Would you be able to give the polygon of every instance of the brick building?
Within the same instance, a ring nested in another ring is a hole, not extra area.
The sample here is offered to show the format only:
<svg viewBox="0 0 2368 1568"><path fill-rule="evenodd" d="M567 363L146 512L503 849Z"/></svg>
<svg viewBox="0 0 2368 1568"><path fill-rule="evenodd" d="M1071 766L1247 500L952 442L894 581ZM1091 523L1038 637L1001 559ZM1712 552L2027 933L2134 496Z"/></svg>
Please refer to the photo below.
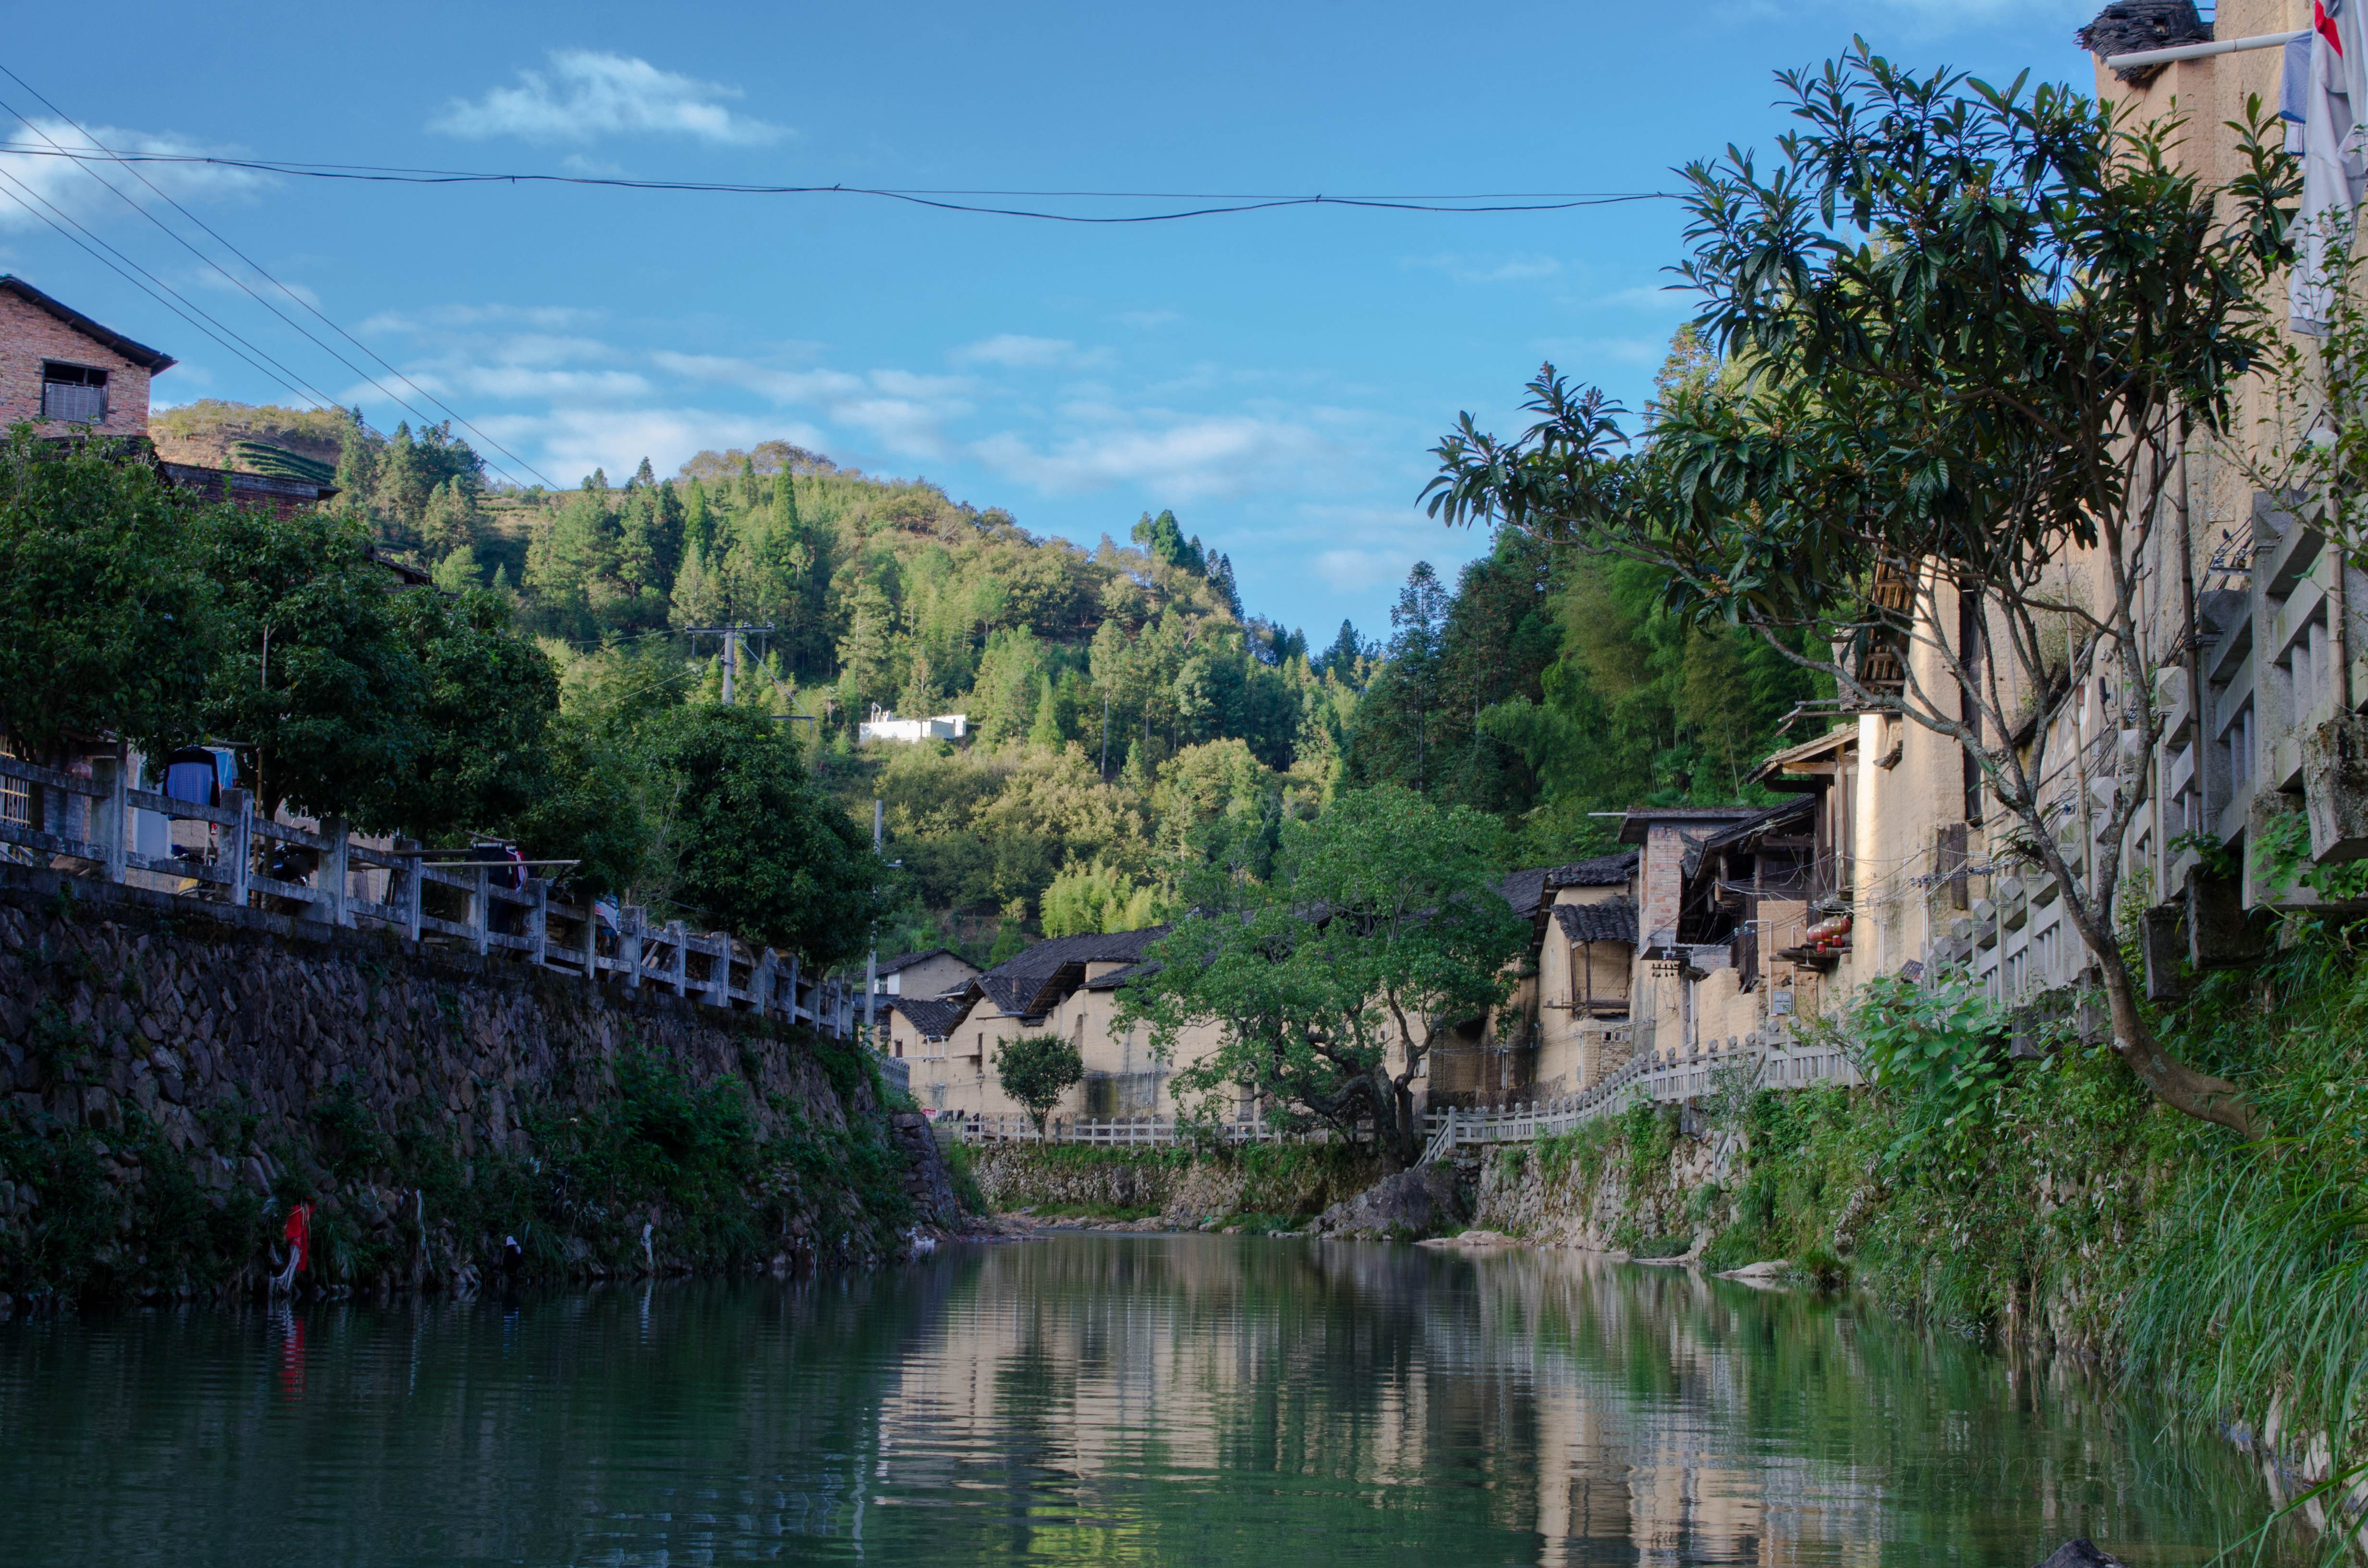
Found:
<svg viewBox="0 0 2368 1568"><path fill-rule="evenodd" d="M11 275L0 274L0 430L29 422L45 437L70 439L85 429L95 435L145 442L149 435L151 380L176 363L172 357L128 338ZM161 479L176 488L288 517L334 496L336 487L297 477L211 468L159 460L154 463ZM406 583L426 582L426 575L399 569Z"/></svg>
<svg viewBox="0 0 2368 1568"><path fill-rule="evenodd" d="M86 426L97 434L139 437L148 435L151 378L174 366L176 359L107 327L13 276L0 274L0 426L32 422L46 435L66 435L75 426Z"/></svg>

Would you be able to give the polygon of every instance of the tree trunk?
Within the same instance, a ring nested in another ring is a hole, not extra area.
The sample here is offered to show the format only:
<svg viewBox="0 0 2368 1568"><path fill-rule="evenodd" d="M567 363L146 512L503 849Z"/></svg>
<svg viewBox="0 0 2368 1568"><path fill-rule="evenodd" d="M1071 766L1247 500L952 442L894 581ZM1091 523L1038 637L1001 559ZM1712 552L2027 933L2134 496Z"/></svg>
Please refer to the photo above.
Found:
<svg viewBox="0 0 2368 1568"><path fill-rule="evenodd" d="M2190 1068L2167 1052L2143 1017L2128 968L2117 952L2100 959L2109 1004L2114 1052L2158 1098L2185 1115L2229 1128L2248 1139L2255 1135L2254 1119L2248 1102L2236 1085Z"/></svg>

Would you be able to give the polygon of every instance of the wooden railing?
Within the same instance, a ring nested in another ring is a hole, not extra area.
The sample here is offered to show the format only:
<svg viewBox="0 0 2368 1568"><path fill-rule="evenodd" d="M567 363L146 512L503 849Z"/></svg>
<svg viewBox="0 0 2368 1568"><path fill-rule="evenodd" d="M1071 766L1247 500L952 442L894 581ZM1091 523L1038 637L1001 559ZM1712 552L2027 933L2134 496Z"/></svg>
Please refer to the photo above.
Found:
<svg viewBox="0 0 2368 1568"><path fill-rule="evenodd" d="M641 907L555 903L540 878L515 891L495 884L493 868L440 869L398 839L391 848L359 841L334 817L312 830L259 814L245 790L225 790L222 806L190 802L131 787L121 765L101 756L86 778L0 756L0 778L28 786L28 821L0 820L0 841L19 862L81 862L65 869L119 884L135 870L178 881L177 896L239 908L262 906L336 926L393 928L412 941L447 941L481 955L498 953L547 970L636 990L650 985L715 1006L809 1023L836 1040L856 1033L855 987L805 972L799 958L720 932L691 933L679 919L656 925ZM133 810L211 824L218 831L212 855L143 856L131 847ZM312 852L317 869L303 882L268 875L272 843ZM352 892L354 875L384 871L384 897L373 901ZM433 901L448 914L428 914L429 889L442 890Z"/></svg>
<svg viewBox="0 0 2368 1568"><path fill-rule="evenodd" d="M1848 1053L1836 1047L1750 1038L1687 1053L1646 1051L1581 1092L1526 1106L1497 1109L1448 1109L1431 1112L1427 1119L1430 1134L1421 1164L1446 1157L1461 1147L1528 1142L1569 1131L1591 1120L1619 1114L1638 1102L1677 1102L1707 1096L1717 1090L1716 1076L1723 1070L1742 1072L1751 1086L1788 1091L1825 1084L1860 1085L1865 1081Z"/></svg>

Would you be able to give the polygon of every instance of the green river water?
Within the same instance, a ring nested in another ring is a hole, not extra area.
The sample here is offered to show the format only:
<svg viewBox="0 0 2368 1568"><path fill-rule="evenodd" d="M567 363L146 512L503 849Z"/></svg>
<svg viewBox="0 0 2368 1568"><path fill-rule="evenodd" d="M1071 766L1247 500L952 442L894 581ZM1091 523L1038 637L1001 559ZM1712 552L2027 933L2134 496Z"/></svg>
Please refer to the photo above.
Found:
<svg viewBox="0 0 2368 1568"><path fill-rule="evenodd" d="M947 1249L932 1259L867 1278L688 1283L404 1304L132 1311L0 1324L0 1565L697 1564L747 1562L1261 1563L2032 1564L2067 1535L2089 1535L2137 1565L2203 1563L2267 1512L2261 1480L2216 1438L2180 1437L2074 1366L2026 1362L1907 1329L1851 1305L1564 1255L1452 1256L1407 1247L1235 1237L1080 1235Z"/></svg>

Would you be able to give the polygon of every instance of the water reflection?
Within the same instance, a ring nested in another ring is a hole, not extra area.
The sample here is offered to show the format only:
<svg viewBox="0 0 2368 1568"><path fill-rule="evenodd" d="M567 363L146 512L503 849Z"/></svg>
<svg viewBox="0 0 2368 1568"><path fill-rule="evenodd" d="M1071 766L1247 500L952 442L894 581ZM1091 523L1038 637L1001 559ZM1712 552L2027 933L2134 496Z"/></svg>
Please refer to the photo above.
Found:
<svg viewBox="0 0 2368 1568"><path fill-rule="evenodd" d="M2069 1367L2020 1364L1807 1300L1555 1254L1465 1259L1404 1248L1229 1238L1078 1237L965 1250L879 1278L657 1288L391 1310L334 1308L292 1314L191 1310L0 1328L0 1562L653 1563L871 1559L898 1562L2029 1563L2066 1535L2089 1534L2147 1563L2199 1563L2256 1521L2260 1494L2218 1446L2182 1447Z"/></svg>

